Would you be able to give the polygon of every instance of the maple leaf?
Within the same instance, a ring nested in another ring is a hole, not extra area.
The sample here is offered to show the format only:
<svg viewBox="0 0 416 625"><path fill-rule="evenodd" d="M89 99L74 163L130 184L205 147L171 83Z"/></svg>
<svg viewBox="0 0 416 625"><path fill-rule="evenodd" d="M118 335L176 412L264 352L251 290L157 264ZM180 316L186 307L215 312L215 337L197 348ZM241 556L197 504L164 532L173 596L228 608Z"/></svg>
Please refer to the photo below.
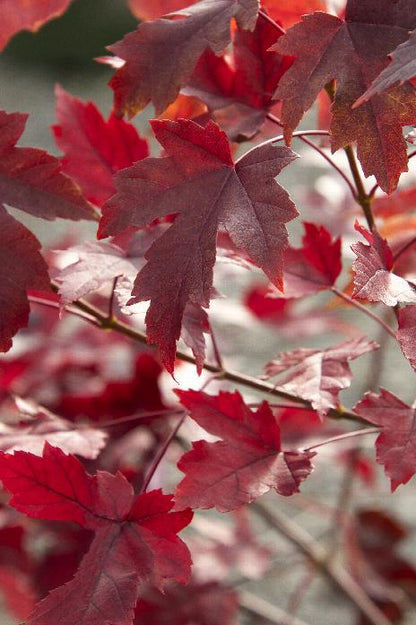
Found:
<svg viewBox="0 0 416 625"><path fill-rule="evenodd" d="M406 3L385 1L374 4L374 0L348 0L344 20L332 15L320 12L305 16L282 37L273 48L282 54L295 55L297 59L280 81L274 97L283 101L282 118L286 140L289 141L303 114L312 105L321 89L332 79L336 79L336 89L332 108L331 147L333 152L357 140L358 156L366 176L373 174L381 188L389 194L396 188L401 172L407 171L407 154L401 126L413 123L416 116L416 92L409 83L395 88L388 93L375 96L371 102L351 111L351 106L367 88L388 62L388 54L408 37L408 30L416 26L416 0L410 0Z"/></svg>
<svg viewBox="0 0 416 625"><path fill-rule="evenodd" d="M289 245L284 254L283 287L281 296L286 298L301 297L314 294L318 292L332 287L340 273L342 268L341 261L341 238L332 240L331 236L324 226L318 226L312 223L304 222L305 234L302 239L302 248L294 248Z"/></svg>
<svg viewBox="0 0 416 625"><path fill-rule="evenodd" d="M131 303L150 299L151 303L146 316L148 342L157 342L161 351L162 359L168 370L172 372L175 350L175 341L179 338L183 311L188 301L207 307L211 295L217 231L220 224L224 226L237 246L246 250L254 262L259 265L273 282L279 286L281 279L281 257L288 240L285 224L297 215L296 208L286 192L274 180L275 176L297 156L287 148L266 144L253 149L234 163L226 135L212 121L204 128L189 120L179 120L178 122L152 121L156 137L168 153L167 157L146 159L117 174L115 180L118 193L103 206L103 215L99 230L99 238L117 233L131 225L142 227L156 218L175 213L181 213L166 232L146 252L147 263L137 276Z"/></svg>
<svg viewBox="0 0 416 625"><path fill-rule="evenodd" d="M288 28L300 20L301 16L316 11L325 11L326 5L323 0L262 0L261 4L264 9L266 9L271 18L282 24L286 28Z"/></svg>
<svg viewBox="0 0 416 625"><path fill-rule="evenodd" d="M398 342L405 357L407 358L414 370L416 370L416 306L412 305L398 310L398 329L396 334Z"/></svg>
<svg viewBox="0 0 416 625"><path fill-rule="evenodd" d="M193 518L190 511L170 512L173 505L171 496L162 494L160 490L142 494L134 498L132 487L120 473L114 475L99 471L96 476L87 475L80 461L45 443L43 458L24 452L0 453L0 477L5 488L13 494L10 504L18 510L33 518L74 521L82 526L95 531L95 537L77 572L71 581L53 591L37 605L27 621L30 625L103 625L113 622L123 625L131 625L140 585L149 581L162 590L168 578L184 583L189 579L190 557L186 545L175 535Z"/></svg>
<svg viewBox="0 0 416 625"><path fill-rule="evenodd" d="M374 229L370 232L356 222L355 227L365 238L369 245L358 242L350 247L358 257L353 263L354 277L354 286L353 297L384 303L388 306L396 306L400 301L409 303L416 302L416 288L406 280L392 273L393 263L393 254L386 240Z"/></svg>
<svg viewBox="0 0 416 625"><path fill-rule="evenodd" d="M153 588L148 589L143 599L137 603L134 625L182 625L186 624L205 625L216 625L220 623L235 625L238 612L238 597L236 592L216 582L200 583L193 581L185 588L178 585L170 586L163 594Z"/></svg>
<svg viewBox="0 0 416 625"><path fill-rule="evenodd" d="M31 288L48 291L50 287L47 265L40 253L40 243L30 231L16 220L0 205L0 351L5 352L12 347L12 338L19 329L27 326L29 315L29 304L26 291Z"/></svg>
<svg viewBox="0 0 416 625"><path fill-rule="evenodd" d="M57 145L65 155L62 161L63 171L79 184L87 200L100 207L115 191L112 176L117 171L131 165L135 162L149 156L147 141L141 138L133 125L117 118L113 112L106 122L93 102L84 103L78 98L73 97L58 85L55 90L57 104L56 113L58 124L52 127Z"/></svg>
<svg viewBox="0 0 416 625"><path fill-rule="evenodd" d="M124 65L116 72L110 83L115 93L115 110L118 115L127 114L131 117L152 101L158 115L174 100L192 72L199 58L208 46L215 54L220 54L230 42L230 20L234 17L242 28L253 29L259 7L258 0L202 0L195 4L156 21L140 24L136 31L127 35L122 40L108 47L111 52L125 61Z"/></svg>
<svg viewBox="0 0 416 625"><path fill-rule="evenodd" d="M0 51L2 51L12 37L21 30L29 30L33 32L37 31L45 22L58 17L68 8L71 0L2 0L0 7L0 21L1 25L0 40Z"/></svg>
<svg viewBox="0 0 416 625"><path fill-rule="evenodd" d="M407 483L416 471L416 410L405 403L392 393L381 388L380 395L370 392L366 393L363 399L354 406L353 411L361 417L373 424L383 429L376 441L377 462L383 465L387 474L391 480L391 488L393 492L401 484Z"/></svg>
<svg viewBox="0 0 416 625"><path fill-rule="evenodd" d="M378 348L377 344L363 336L324 350L302 348L280 354L278 358L268 363L265 368L265 378L273 377L293 367L292 371L288 373L276 384L276 388L295 395L310 402L320 415L325 416L331 408L336 408L338 404L338 396L340 391L350 386L352 375L348 362Z"/></svg>
<svg viewBox="0 0 416 625"><path fill-rule="evenodd" d="M270 51L270 47L280 34L272 23L268 22L260 15L257 20L255 29L251 32L238 27L233 31L233 42L232 53L218 57L208 49L200 58L193 73L182 92L189 95L194 95L206 103L215 120L227 133L232 140L237 140L251 137L259 130L272 106L272 96L276 89L280 78L292 63L293 59Z"/></svg>
<svg viewBox="0 0 416 625"><path fill-rule="evenodd" d="M78 187L66 176L60 172L61 168L60 161L43 150L32 148L19 148L14 146L24 131L25 124L28 116L20 113L7 113L0 110L0 201L37 217L52 220L58 217L72 220L93 219L94 213L92 206L83 198Z"/></svg>
<svg viewBox="0 0 416 625"><path fill-rule="evenodd" d="M0 423L0 450L10 452L19 450L28 451L36 455L41 455L46 440L50 445L58 446L66 453L76 454L86 458L95 459L107 442L108 434L98 429L80 425L76 426L72 423L56 415L42 407L31 402L17 398L16 403L21 419L19 424Z"/></svg>
<svg viewBox="0 0 416 625"><path fill-rule="evenodd" d="M230 511L256 499L273 488L281 495L288 496L298 491L300 483L308 477L312 470L311 459L315 453L295 450L282 451L280 441L280 430L275 418L267 402L263 402L257 411L253 413L245 403L239 393L220 392L219 396L211 396L199 391L175 391L181 402L189 411L191 418L207 431L221 438L220 442L210 443L201 440L193 443L193 449L184 455L178 463L178 468L187 475L179 484L175 494L175 509L181 509L187 506L194 508L210 508L215 507L221 512Z"/></svg>
<svg viewBox="0 0 416 625"><path fill-rule="evenodd" d="M416 30L414 30L407 41L399 45L391 55L392 62L381 72L373 82L370 87L354 104L355 108L372 97L388 89L397 83L402 84L406 81L416 76Z"/></svg>

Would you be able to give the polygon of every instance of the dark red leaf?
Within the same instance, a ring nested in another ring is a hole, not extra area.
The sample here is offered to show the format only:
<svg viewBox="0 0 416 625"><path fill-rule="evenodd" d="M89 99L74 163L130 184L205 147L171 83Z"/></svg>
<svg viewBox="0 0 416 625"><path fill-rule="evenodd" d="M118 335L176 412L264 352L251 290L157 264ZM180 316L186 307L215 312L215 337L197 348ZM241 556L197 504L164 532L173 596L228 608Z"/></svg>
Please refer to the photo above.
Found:
<svg viewBox="0 0 416 625"><path fill-rule="evenodd" d="M203 52L208 47L216 54L220 54L230 42L230 20L234 17L242 28L253 29L255 24L258 8L258 0L202 0L195 4L174 13L181 18L172 20L172 16L141 24L136 31L125 36L123 40L109 47L110 51L125 61L124 65L117 71L110 83L115 93L115 109L118 115L127 114L131 117L152 101L158 115L177 97L180 89L186 82Z"/></svg>
<svg viewBox="0 0 416 625"><path fill-rule="evenodd" d="M22 30L37 31L45 22L58 17L65 11L72 0L2 0L0 8L0 21L1 25L0 36L0 52L6 46L11 37Z"/></svg>
<svg viewBox="0 0 416 625"><path fill-rule="evenodd" d="M131 303L150 299L151 303L146 317L148 341L158 343L166 369L172 371L175 352L175 341L179 338L183 311L188 301L208 307L212 289L212 274L215 261L216 235L220 224L225 226L237 246L246 250L254 262L259 265L277 286L281 281L281 257L287 242L285 223L297 216L296 208L286 192L274 180L275 176L297 156L286 148L264 145L253 149L234 164L227 138L212 121L204 128L188 119L177 122L152 121L156 136L170 156L158 159L150 158L116 174L118 194L104 205L99 233L101 237L117 233L131 225L142 227L156 218L175 213L181 213L168 230L151 247L145 255L148 261L137 277Z"/></svg>
<svg viewBox="0 0 416 625"><path fill-rule="evenodd" d="M393 263L393 254L386 240L382 238L375 228L371 233L357 223L354 227L362 234L368 243L368 245L358 242L350 247L358 257L353 263L354 277L354 286L353 297L383 303L388 306L396 306L399 302L416 303L416 288L406 280L392 273Z"/></svg>
<svg viewBox="0 0 416 625"><path fill-rule="evenodd" d="M5 488L13 493L10 505L34 518L74 521L96 532L93 542L73 579L50 593L35 609L27 621L29 625L54 625L58 622L64 625L107 625L109 619L122 625L131 625L141 583L150 582L162 589L168 579L187 582L190 570L190 557L186 545L175 535L191 521L192 513L188 510L171 513L172 498L157 491L143 494L134 499L132 487L120 473L114 475L99 471L96 476L89 476L75 457L66 455L58 449L45 444L43 458L24 452L17 452L13 455L1 453L0 458L0 477Z"/></svg>
<svg viewBox="0 0 416 625"><path fill-rule="evenodd" d="M207 431L222 438L220 442L210 443L202 441L193 442L193 449L180 459L178 466L186 475L178 486L175 494L176 508L181 509L187 506L195 508L210 508L214 507L223 512L232 510L252 501L273 488L281 495L288 496L298 491L300 483L308 477L312 470L311 459L315 453L294 450L282 451L280 441L280 429L268 404L264 402L256 412L252 412L244 403L242 398L238 392L232 393L222 392L217 396L212 396L196 391L176 391L182 404L188 409L192 418Z"/></svg>
<svg viewBox="0 0 416 625"><path fill-rule="evenodd" d="M80 186L87 200L100 206L115 192L112 176L116 171L132 165L136 161L146 158L149 153L147 141L141 138L133 125L116 118L113 112L106 122L93 102L84 103L79 99L74 97L58 86L56 90L57 107L56 112L58 123L53 128L56 143L65 155L62 161L63 171L73 178Z"/></svg>
<svg viewBox="0 0 416 625"><path fill-rule="evenodd" d="M409 83L395 88L388 93L375 96L371 101L352 111L351 106L367 88L388 62L388 56L397 46L408 38L408 30L416 26L416 0L403 3L379 2L375 4L374 0L348 0L345 15L345 21L335 16L319 12L303 17L301 23L295 25L277 43L275 49L282 54L297 56L296 61L280 81L275 97L283 101L282 118L285 128L286 140L290 141L293 131L298 125L304 112L312 105L319 93L332 79L336 79L335 101L332 107L331 146L333 151L357 140L358 154L366 176L373 174L382 189L390 194L396 188L400 174L407 169L407 154L401 126L413 123L416 116L416 92Z"/></svg>
<svg viewBox="0 0 416 625"><path fill-rule="evenodd" d="M93 219L94 212L92 207L82 196L78 187L66 176L60 172L61 166L60 161L55 157L42 150L31 148L18 148L14 146L24 131L27 115L19 113L7 113L0 110L0 201L37 217L52 220L58 217L72 220Z"/></svg>
<svg viewBox="0 0 416 625"><path fill-rule="evenodd" d="M402 84L406 81L416 76L416 31L413 31L408 40L398 46L390 55L392 60L390 64L381 72L373 82L367 91L353 104L355 108L374 96L388 89L397 83Z"/></svg>
<svg viewBox="0 0 416 625"><path fill-rule="evenodd" d="M416 410L402 401L392 393L384 389L380 389L380 396L370 392L354 407L354 412L371 423L382 428L382 432L376 440L377 460L380 464L384 465L386 473L391 478L391 488L393 492L401 484L407 483L416 471Z"/></svg>
<svg viewBox="0 0 416 625"><path fill-rule="evenodd" d="M348 362L378 348L377 344L365 338L361 337L324 350L310 349L298 349L281 354L277 359L268 363L265 368L266 377L273 377L292 368L275 386L285 392L292 393L305 400L310 401L313 407L322 415L326 415L331 408L336 408L338 404L338 396L340 391L350 386L352 375Z"/></svg>
<svg viewBox="0 0 416 625"><path fill-rule="evenodd" d="M40 253L40 243L28 229L17 221L0 205L0 351L4 352L9 350L12 345L12 338L19 329L27 326L29 314L29 304L26 293L28 289L50 290L50 283L47 266Z"/></svg>

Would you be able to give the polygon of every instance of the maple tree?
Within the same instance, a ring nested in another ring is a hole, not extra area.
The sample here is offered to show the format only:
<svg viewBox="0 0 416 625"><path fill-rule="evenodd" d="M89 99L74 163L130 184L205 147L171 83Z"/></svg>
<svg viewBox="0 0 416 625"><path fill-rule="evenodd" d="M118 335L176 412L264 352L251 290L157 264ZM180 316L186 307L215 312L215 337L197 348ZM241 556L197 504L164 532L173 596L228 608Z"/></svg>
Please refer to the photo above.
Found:
<svg viewBox="0 0 416 625"><path fill-rule="evenodd" d="M322 0L126 0L124 8L139 20L136 30L112 43L100 59L112 74L113 107L106 119L98 102L84 101L58 85L55 89L56 118L51 130L59 156L23 144L27 113L0 110L0 478L3 488L0 530L0 588L9 614L27 625L210 625L271 622L311 625L316 613L303 596L319 573L347 600L346 617L357 625L395 625L412 618L416 568L395 551L407 532L399 517L366 502L387 486L399 497L416 473L416 413L411 381L416 367L416 239L414 157L416 114L416 0L351 0L327 4ZM21 30L35 31L70 8L69 0L0 2L0 50ZM67 236L43 247L24 216L45 221L89 222L97 238ZM243 584L288 573L288 566L298 575L292 591L271 603L246 590ZM293 517L301 510L320 516L320 535L315 539ZM294 547L293 553L261 540L261 527ZM324 498L327 483L341 483L338 500ZM298 128L303 116L316 114L318 128ZM325 185L321 184L311 156L325 168ZM385 375L381 367L391 358L395 365ZM324 517L329 517L329 532L321 531ZM324 604L318 618L327 624Z"/></svg>

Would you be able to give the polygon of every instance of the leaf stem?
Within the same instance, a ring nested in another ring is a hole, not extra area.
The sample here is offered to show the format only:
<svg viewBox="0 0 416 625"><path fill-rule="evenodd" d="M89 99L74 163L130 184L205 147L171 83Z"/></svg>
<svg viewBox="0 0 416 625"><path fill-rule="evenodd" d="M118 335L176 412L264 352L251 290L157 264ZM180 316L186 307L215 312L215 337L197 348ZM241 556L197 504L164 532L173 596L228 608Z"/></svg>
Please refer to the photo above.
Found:
<svg viewBox="0 0 416 625"><path fill-rule="evenodd" d="M416 236L409 241L393 255L393 261L396 262L400 256L404 253L412 246L416 243Z"/></svg>
<svg viewBox="0 0 416 625"><path fill-rule="evenodd" d="M311 446L305 449L304 451L310 451L331 443L341 442L348 439L369 434L379 433L382 429L375 427L373 428L369 428L361 430L356 430L351 432L347 432L343 434L330 438Z"/></svg>
<svg viewBox="0 0 416 625"><path fill-rule="evenodd" d="M372 196L366 192L358 166L354 151L351 145L344 147L345 153L347 157L352 175L355 183L357 192L354 194L357 202L362 208L368 225L371 231L374 226L374 218L371 209Z"/></svg>
<svg viewBox="0 0 416 625"><path fill-rule="evenodd" d="M266 601L262 598L250 592L239 590L239 601L240 605L243 609L276 625L310 625L302 620L289 614L280 608Z"/></svg>
<svg viewBox="0 0 416 625"><path fill-rule="evenodd" d="M240 157L236 162L237 163L254 151L268 145L286 140L283 134L266 140L256 145L251 148ZM321 136L329 136L329 131L325 130L320 130L313 129L307 130L295 131L292 135L292 137Z"/></svg>
<svg viewBox="0 0 416 625"><path fill-rule="evenodd" d="M326 552L303 528L299 526L291 519L290 520L274 509L273 513L263 505L256 502L251 506L265 522L284 536L302 552L318 569L324 575L348 598L367 619L371 625L392 625L361 587L346 570L328 560Z"/></svg>
<svg viewBox="0 0 416 625"><path fill-rule="evenodd" d="M111 291L111 294L109 299L108 308L108 320L111 321L114 317L114 305L115 291L117 284L117 283L119 276L116 276L113 280Z"/></svg>
<svg viewBox="0 0 416 625"><path fill-rule="evenodd" d="M340 167L325 153L323 149L322 149L311 141L305 136L298 136L299 139L307 145L319 153L344 180L348 186L354 198L356 197L356 191L353 185L349 179ZM277 117L270 113L268 113L267 118L271 121L275 123L280 127L283 127L283 123Z"/></svg>
<svg viewBox="0 0 416 625"><path fill-rule="evenodd" d="M287 31L272 18L262 9L260 8L258 15L277 29L281 34L281 35L285 35Z"/></svg>
<svg viewBox="0 0 416 625"><path fill-rule="evenodd" d="M391 336L396 340L396 334L394 330L389 326L387 324L384 320L379 317L369 309L347 295L338 289L337 287L333 286L331 289L333 293L359 310L375 321L378 324Z"/></svg>

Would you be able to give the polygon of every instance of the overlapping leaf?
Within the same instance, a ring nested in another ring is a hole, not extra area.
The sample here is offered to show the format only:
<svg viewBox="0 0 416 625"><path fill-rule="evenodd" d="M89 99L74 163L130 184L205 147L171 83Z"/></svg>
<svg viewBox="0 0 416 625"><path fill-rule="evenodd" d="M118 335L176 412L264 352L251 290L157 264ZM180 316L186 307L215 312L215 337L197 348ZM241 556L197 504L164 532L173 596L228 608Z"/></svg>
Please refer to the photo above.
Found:
<svg viewBox="0 0 416 625"><path fill-rule="evenodd" d="M392 273L393 263L393 254L386 240L382 238L375 228L371 233L356 223L356 228L364 237L369 245L359 242L351 246L357 257L353 264L354 275L354 287L353 296L359 298L377 302L381 302L389 306L396 306L399 302L416 303L416 288L403 278Z"/></svg>
<svg viewBox="0 0 416 625"><path fill-rule="evenodd" d="M376 441L377 461L385 467L386 474L391 478L391 488L393 492L401 484L407 483L416 472L416 410L405 403L392 393L384 389L380 389L380 395L369 392L364 397L352 410L369 422L383 429Z"/></svg>
<svg viewBox="0 0 416 625"><path fill-rule="evenodd" d="M199 58L207 47L216 54L220 54L230 42L230 20L234 17L242 28L250 29L254 28L259 5L257 0L201 0L195 4L177 12L170 16L141 24L136 31L125 36L123 40L109 47L110 51L125 61L124 65L117 71L110 83L115 93L115 110L120 115L126 114L132 116L152 101L158 115L174 100L192 72Z"/></svg>
<svg viewBox="0 0 416 625"><path fill-rule="evenodd" d="M254 149L234 163L231 156L228 140L215 123L211 122L204 128L191 121L179 120L178 122L156 121L151 122L157 138L170 156L159 159L150 158L140 162L116 175L117 194L104 205L99 233L101 237L121 232L131 225L142 227L156 218L175 213L181 213L168 230L151 247L145 255L148 261L136 279L132 302L151 299L151 303L146 318L148 341L158 343L167 370L172 370L175 351L175 342L179 337L184 308L188 302L208 307L212 286L212 273L215 260L216 236L220 224L225 227L236 245L246 251L254 262L262 268L274 284L281 285L282 255L287 243L287 232L284 224L294 218L297 212L287 193L274 180L275 176L297 156L285 147L264 145Z"/></svg>
<svg viewBox="0 0 416 625"><path fill-rule="evenodd" d="M355 102L354 106L358 106L372 97L377 94L388 89L397 83L401 84L405 81L410 79L416 76L416 29L410 36L408 40L398 46L398 47L391 55L392 61L377 77L366 92Z"/></svg>
<svg viewBox="0 0 416 625"><path fill-rule="evenodd" d="M39 603L27 621L29 625L103 625L113 622L123 625L132 625L134 609L142 583L149 582L162 589L168 580L187 582L190 570L190 556L185 544L175 535L193 518L189 510L177 513L169 512L173 506L170 496L162 494L160 490L143 494L134 499L132 487L122 475L100 472L94 477L87 475L79 460L45 444L43 458L24 452L0 455L0 477L5 488L13 494L10 503L18 510L34 518L73 521L95 531L95 537L76 574L71 581L53 591Z"/></svg>
<svg viewBox="0 0 416 625"><path fill-rule="evenodd" d="M325 350L309 349L302 348L281 354L277 359L268 363L265 368L266 377L274 377L292 368L284 377L277 382L276 387L281 390L295 395L310 402L315 409L322 415L326 415L331 408L336 408L338 404L338 396L340 391L350 386L352 378L352 374L348 362L376 349L379 345L362 337L358 339L354 339Z"/></svg>
<svg viewBox="0 0 416 625"><path fill-rule="evenodd" d="M314 11L325 11L326 7L326 3L322 0L261 0L262 7L266 9L269 15L275 20L286 28L288 28L300 20L302 15L311 13Z"/></svg>
<svg viewBox="0 0 416 625"><path fill-rule="evenodd" d="M280 442L280 429L268 404L264 402L255 413L251 411L238 392L232 393L222 392L217 396L212 396L196 391L177 391L180 401L189 411L192 418L207 431L223 440L213 443L198 441L193 444L193 449L180 459L177 467L187 475L178 486L175 494L176 508L181 509L187 506L195 508L210 508L214 507L223 512L232 510L252 501L273 488L281 495L288 496L298 491L300 483L308 477L312 470L311 459L315 454L311 452L292 450L283 451Z"/></svg>
<svg viewBox="0 0 416 625"><path fill-rule="evenodd" d="M80 186L86 199L100 207L115 191L112 176L117 171L131 165L135 162L148 156L149 152L146 140L142 139L133 125L115 117L113 112L106 122L97 107L91 102L85 103L65 92L59 85L56 89L57 108L56 113L58 124L53 127L56 143L65 155L62 161L63 171L73 178Z"/></svg>
<svg viewBox="0 0 416 625"><path fill-rule="evenodd" d="M19 148L14 146L24 130L27 115L19 113L7 113L0 110L0 201L37 217L52 220L59 217L72 220L93 219L93 209L83 197L78 187L68 177L61 173L60 161L43 150L32 148Z"/></svg>
<svg viewBox="0 0 416 625"><path fill-rule="evenodd" d="M408 31L416 26L416 1L400 2L365 0L348 0L344 19L320 12L303 17L301 23L295 25L276 43L276 50L281 53L297 56L296 61L280 82L275 97L283 101L282 120L285 126L285 137L289 141L303 114L313 104L319 92L331 79L336 79L335 99L332 107L331 146L334 151L357 140L358 155L366 176L375 175L381 188L389 194L396 188L400 173L407 170L407 152L401 129L403 125L414 123L416 116L416 92L410 84L404 84L388 92L375 96L372 101L352 110L353 103L368 88L372 81L388 63L388 56L397 46L408 38Z"/></svg>
<svg viewBox="0 0 416 625"><path fill-rule="evenodd" d="M341 238L332 240L331 236L324 226L317 226L312 223L304 223L305 233L302 240L302 248L288 247L284 254L284 285L282 296L287 298L308 296L332 287L340 273L342 268L341 261Z"/></svg>
<svg viewBox="0 0 416 625"><path fill-rule="evenodd" d="M71 0L2 0L0 7L0 21L1 25L0 34L0 52L6 46L11 37L22 30L37 31L45 22L58 17L68 8Z"/></svg>
<svg viewBox="0 0 416 625"><path fill-rule="evenodd" d="M148 0L128 0L129 7L133 14L141 20L144 21L156 19L165 15L171 13L195 3L198 0L151 0L151 2Z"/></svg>
<svg viewBox="0 0 416 625"><path fill-rule="evenodd" d="M253 32L237 27L233 32L233 42L232 53L219 57L209 50L205 51L198 63L183 92L197 97L206 103L215 120L227 133L232 140L254 136L265 120L266 116L272 105L272 96L276 89L280 78L292 63L292 59L268 50L280 34L272 24L259 15Z"/></svg>
<svg viewBox="0 0 416 625"><path fill-rule="evenodd" d="M40 252L40 244L33 234L25 227L17 221L0 205L0 351L4 352L9 350L12 345L12 338L19 329L27 326L29 314L29 303L27 297L27 289L49 290L50 284L47 266Z"/></svg>

